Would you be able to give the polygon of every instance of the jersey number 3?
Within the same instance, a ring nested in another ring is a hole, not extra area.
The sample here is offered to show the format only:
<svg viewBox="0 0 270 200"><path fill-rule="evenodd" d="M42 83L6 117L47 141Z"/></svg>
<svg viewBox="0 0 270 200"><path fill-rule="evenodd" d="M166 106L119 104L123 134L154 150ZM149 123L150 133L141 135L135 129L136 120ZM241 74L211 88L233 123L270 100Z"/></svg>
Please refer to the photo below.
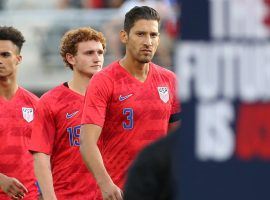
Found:
<svg viewBox="0 0 270 200"><path fill-rule="evenodd" d="M131 108L124 108L123 111L123 115L126 116L126 120L123 122L122 123L124 129L132 129L134 124L133 118L134 114L133 109Z"/></svg>

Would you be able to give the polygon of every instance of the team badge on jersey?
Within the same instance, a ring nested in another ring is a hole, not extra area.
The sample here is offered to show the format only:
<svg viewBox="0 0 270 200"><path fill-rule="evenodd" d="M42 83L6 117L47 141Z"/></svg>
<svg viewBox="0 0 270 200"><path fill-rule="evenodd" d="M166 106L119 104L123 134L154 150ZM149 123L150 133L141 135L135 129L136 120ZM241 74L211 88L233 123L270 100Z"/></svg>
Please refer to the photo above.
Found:
<svg viewBox="0 0 270 200"><path fill-rule="evenodd" d="M161 100L165 103L167 103L169 100L169 91L168 87L158 87L157 90L158 88L158 92Z"/></svg>
<svg viewBox="0 0 270 200"><path fill-rule="evenodd" d="M27 122L31 122L33 120L34 116L34 112L33 108L30 108L22 107L22 111L23 117Z"/></svg>

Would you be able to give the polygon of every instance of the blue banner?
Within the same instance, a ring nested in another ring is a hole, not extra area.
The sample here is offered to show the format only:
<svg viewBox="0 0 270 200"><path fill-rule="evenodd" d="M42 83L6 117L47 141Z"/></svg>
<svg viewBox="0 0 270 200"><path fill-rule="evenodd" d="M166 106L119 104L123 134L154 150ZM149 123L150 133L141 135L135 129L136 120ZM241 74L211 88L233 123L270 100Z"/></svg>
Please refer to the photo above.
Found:
<svg viewBox="0 0 270 200"><path fill-rule="evenodd" d="M181 138L177 155L174 161L179 170L175 172L180 182L176 187L177 194L175 199L188 200L270 200L270 78L270 56L269 29L263 21L268 11L263 0L181 0L181 39L176 52L176 69L180 78L179 88L182 105L183 122L180 132Z"/></svg>

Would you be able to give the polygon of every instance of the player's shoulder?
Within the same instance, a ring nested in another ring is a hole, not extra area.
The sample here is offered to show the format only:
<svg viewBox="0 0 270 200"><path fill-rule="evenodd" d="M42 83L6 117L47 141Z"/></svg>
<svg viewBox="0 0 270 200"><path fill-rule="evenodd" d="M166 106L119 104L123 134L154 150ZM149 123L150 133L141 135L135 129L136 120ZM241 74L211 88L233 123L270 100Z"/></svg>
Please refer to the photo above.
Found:
<svg viewBox="0 0 270 200"><path fill-rule="evenodd" d="M105 75L112 75L116 72L114 71L117 71L117 67L119 66L119 62L117 61L115 61L111 63L103 68L99 73Z"/></svg>
<svg viewBox="0 0 270 200"><path fill-rule="evenodd" d="M117 69L119 65L119 62L117 61L115 61L106 66L100 71L94 75L92 79L102 79L100 80L104 81L104 78L110 80L114 80L118 71Z"/></svg>
<svg viewBox="0 0 270 200"><path fill-rule="evenodd" d="M168 77L171 78L176 78L176 76L174 72L170 70L165 68L165 67L160 66L154 63L151 63L152 69L153 67L153 72L162 76Z"/></svg>
<svg viewBox="0 0 270 200"><path fill-rule="evenodd" d="M42 95L40 99L42 101L48 101L52 102L54 100L60 98L58 97L63 95L64 92L65 94L65 86L62 84L59 85L49 90Z"/></svg>
<svg viewBox="0 0 270 200"><path fill-rule="evenodd" d="M19 87L19 89L20 89L22 94L23 94L24 97L33 102L37 102L39 99L35 94L22 87Z"/></svg>

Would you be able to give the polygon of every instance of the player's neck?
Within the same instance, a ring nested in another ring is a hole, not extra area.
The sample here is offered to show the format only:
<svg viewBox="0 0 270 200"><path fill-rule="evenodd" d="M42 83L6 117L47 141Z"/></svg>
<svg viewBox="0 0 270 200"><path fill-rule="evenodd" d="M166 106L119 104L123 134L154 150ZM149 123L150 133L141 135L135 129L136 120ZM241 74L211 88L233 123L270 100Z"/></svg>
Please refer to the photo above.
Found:
<svg viewBox="0 0 270 200"><path fill-rule="evenodd" d="M84 96L88 85L89 83L90 78L85 76L73 75L72 81L71 79L68 83L68 85L71 90Z"/></svg>
<svg viewBox="0 0 270 200"><path fill-rule="evenodd" d="M12 98L16 93L18 89L18 85L16 80L12 80L5 77L6 78L0 78L0 96L7 100L13 99Z"/></svg>
<svg viewBox="0 0 270 200"><path fill-rule="evenodd" d="M136 61L132 61L132 62L125 57L119 61L120 66L121 66L127 70L131 75L141 82L144 82L147 78L150 67L150 64L148 63L140 63Z"/></svg>

